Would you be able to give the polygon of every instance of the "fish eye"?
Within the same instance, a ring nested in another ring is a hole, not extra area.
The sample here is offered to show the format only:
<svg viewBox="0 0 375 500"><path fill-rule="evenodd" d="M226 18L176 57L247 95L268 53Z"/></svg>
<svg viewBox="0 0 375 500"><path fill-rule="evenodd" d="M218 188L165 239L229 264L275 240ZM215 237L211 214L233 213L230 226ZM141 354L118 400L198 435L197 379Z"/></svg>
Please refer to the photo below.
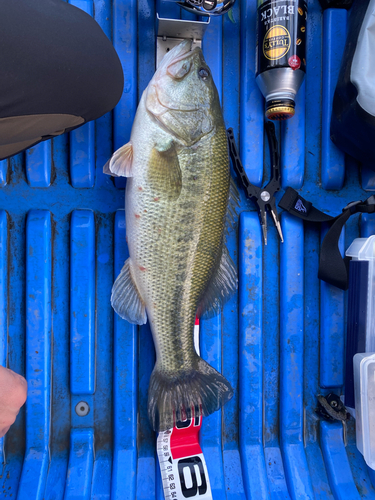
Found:
<svg viewBox="0 0 375 500"><path fill-rule="evenodd" d="M206 80L207 80L210 74L209 73L208 69L202 67L202 68L199 69L198 74L201 79L205 81Z"/></svg>

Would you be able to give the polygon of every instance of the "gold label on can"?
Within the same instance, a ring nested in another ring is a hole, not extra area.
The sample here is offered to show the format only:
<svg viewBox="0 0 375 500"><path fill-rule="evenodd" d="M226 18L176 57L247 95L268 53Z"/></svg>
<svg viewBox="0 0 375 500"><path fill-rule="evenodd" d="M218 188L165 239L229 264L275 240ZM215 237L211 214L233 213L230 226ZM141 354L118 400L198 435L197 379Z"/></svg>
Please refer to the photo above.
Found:
<svg viewBox="0 0 375 500"><path fill-rule="evenodd" d="M283 57L289 50L291 43L291 39L289 31L285 27L281 25L275 25L270 28L267 32L264 37L263 44L263 53L265 57L269 60L277 60Z"/></svg>
<svg viewBox="0 0 375 500"><path fill-rule="evenodd" d="M306 0L258 0L257 19L256 69L256 78L260 74L269 69L278 68L291 68L294 70L306 71L305 65L306 49L306 30L307 8Z"/></svg>

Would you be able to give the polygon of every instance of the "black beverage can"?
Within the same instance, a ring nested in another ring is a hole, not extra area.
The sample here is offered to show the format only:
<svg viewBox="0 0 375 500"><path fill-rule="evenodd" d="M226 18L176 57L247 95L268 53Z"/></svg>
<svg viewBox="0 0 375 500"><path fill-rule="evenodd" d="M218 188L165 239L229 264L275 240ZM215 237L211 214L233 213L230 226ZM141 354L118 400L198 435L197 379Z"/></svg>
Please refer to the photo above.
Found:
<svg viewBox="0 0 375 500"><path fill-rule="evenodd" d="M260 89L266 100L266 118L277 120L290 118L294 115L295 107L295 97L303 81L306 69L306 36L307 4L305 0L258 0L257 17L257 31L256 80Z"/></svg>

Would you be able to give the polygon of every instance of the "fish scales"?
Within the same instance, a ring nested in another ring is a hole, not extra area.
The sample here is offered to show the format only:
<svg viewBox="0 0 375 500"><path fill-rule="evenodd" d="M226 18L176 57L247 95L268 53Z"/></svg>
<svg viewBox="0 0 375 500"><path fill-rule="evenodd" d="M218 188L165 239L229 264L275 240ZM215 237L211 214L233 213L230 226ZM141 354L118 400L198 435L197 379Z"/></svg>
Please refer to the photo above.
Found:
<svg viewBox="0 0 375 500"><path fill-rule="evenodd" d="M147 188L147 179L135 177L131 179L127 191L127 199L139 197L139 206L145 207L138 218L130 218L129 232L132 236L130 244L135 266L145 271L136 272L136 280L142 296L146 303L152 304L152 320L154 341L161 367L166 371L174 373L184 365L191 362L195 357L195 352L192 333L199 299L211 276L222 244L224 219L226 214L229 186L229 168L225 129L221 126L221 131L201 141L198 147L185 149L178 155L182 174L182 191L177 201L169 201L161 196L155 202L156 193ZM143 191L138 190L137 183L142 183Z"/></svg>
<svg viewBox="0 0 375 500"><path fill-rule="evenodd" d="M149 417L154 430L164 430L173 426L175 419L189 413L192 405L203 415L214 412L232 396L233 391L228 381L196 354L194 346L194 326L196 313L216 314L223 303L237 286L236 270L224 245L224 227L228 204L230 181L229 159L225 126L216 89L200 49L191 50L191 43L183 42L166 55L142 97L134 121L130 142L113 155L108 168L112 174L128 176L125 199L127 238L130 256L114 285L112 295L112 305L122 317L134 323L142 324L149 320L156 351L156 364L151 377L149 391Z"/></svg>

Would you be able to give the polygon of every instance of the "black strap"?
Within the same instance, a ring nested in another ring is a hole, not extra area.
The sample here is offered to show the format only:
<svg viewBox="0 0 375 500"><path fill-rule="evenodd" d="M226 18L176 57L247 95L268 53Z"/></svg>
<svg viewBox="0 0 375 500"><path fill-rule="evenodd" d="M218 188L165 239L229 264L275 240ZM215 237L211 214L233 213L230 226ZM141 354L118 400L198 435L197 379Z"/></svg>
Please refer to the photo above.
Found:
<svg viewBox="0 0 375 500"><path fill-rule="evenodd" d="M351 215L358 213L375 213L375 196L373 195L364 201L358 201L349 203L338 216L334 217L328 215L315 208L311 203L303 198L292 188L288 187L284 195L280 201L279 206L291 214L310 222L331 222L333 223L326 235L321 246L318 275L318 278L343 290L347 290L349 281L349 264L350 258L346 257L342 258L338 245L341 232L344 225Z"/></svg>
<svg viewBox="0 0 375 500"><path fill-rule="evenodd" d="M308 221L313 222L327 222L333 220L334 218L328 215L313 207L312 203L306 200L296 191L292 187L287 187L285 193L279 202L279 206L293 215Z"/></svg>

